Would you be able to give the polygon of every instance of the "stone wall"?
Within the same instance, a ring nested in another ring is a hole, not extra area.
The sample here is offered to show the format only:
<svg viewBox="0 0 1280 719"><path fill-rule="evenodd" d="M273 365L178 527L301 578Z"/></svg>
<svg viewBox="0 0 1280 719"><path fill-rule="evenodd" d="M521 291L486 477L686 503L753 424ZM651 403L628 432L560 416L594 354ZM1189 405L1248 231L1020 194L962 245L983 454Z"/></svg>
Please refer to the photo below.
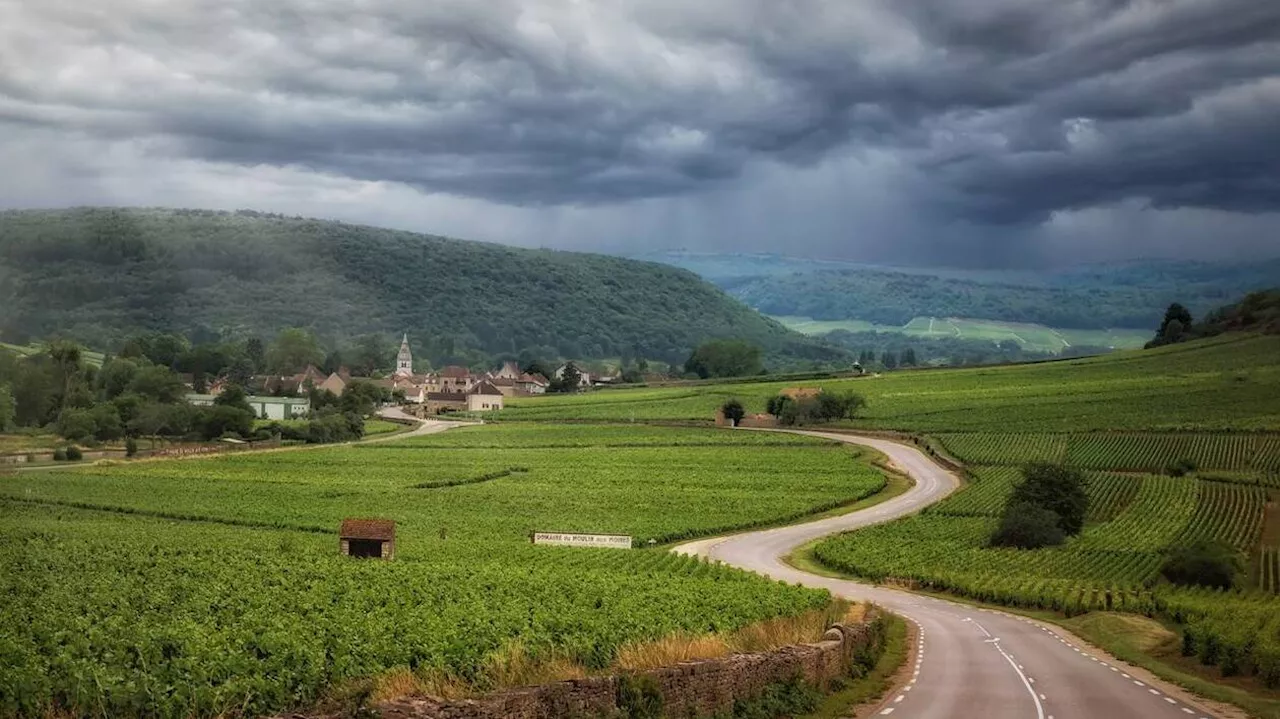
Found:
<svg viewBox="0 0 1280 719"><path fill-rule="evenodd" d="M770 685L798 678L827 692L834 680L850 676L858 659L870 654L878 656L883 638L882 621L870 623L832 627L819 643L791 646L772 651L689 662L642 672L629 678L601 676L509 690L477 699L448 701L425 698L411 698L389 701L373 708L382 719L582 719L619 716L619 689L623 682L630 681L656 688L661 697L664 717L709 717L732 712L735 701L755 699ZM290 715L287 719L324 719Z"/></svg>

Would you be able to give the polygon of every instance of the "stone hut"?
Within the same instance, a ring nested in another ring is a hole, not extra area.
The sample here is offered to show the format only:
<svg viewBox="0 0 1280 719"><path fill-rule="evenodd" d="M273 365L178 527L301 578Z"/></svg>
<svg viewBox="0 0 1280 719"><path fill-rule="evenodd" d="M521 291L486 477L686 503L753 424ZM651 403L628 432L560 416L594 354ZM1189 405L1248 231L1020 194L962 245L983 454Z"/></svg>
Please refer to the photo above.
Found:
<svg viewBox="0 0 1280 719"><path fill-rule="evenodd" d="M395 543L395 522L391 520L377 519L348 519L343 520L340 530L340 553L349 557L391 559L394 557Z"/></svg>

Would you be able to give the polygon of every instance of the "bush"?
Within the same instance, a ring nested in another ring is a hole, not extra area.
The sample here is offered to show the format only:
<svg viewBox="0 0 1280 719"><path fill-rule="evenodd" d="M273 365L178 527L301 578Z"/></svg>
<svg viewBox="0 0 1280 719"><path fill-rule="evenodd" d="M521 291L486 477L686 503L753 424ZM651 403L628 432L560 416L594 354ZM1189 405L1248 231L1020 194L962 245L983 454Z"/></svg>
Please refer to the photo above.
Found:
<svg viewBox="0 0 1280 719"><path fill-rule="evenodd" d="M1175 477L1181 477L1196 471L1198 466L1195 461L1188 458L1182 458L1169 464L1166 469L1166 474Z"/></svg>
<svg viewBox="0 0 1280 719"><path fill-rule="evenodd" d="M741 402L735 398L731 398L724 403L721 407L721 411L726 419L730 421L732 425L736 427L745 416L745 409Z"/></svg>
<svg viewBox="0 0 1280 719"><path fill-rule="evenodd" d="M835 393L823 391L814 396L797 400L785 395L777 395L767 401L767 411L778 418L780 425L801 425L813 423L820 423L852 418L866 403L864 398L854 393Z"/></svg>
<svg viewBox="0 0 1280 719"><path fill-rule="evenodd" d="M126 457L135 457L138 451L138 446L136 440L132 437L126 438L125 449Z"/></svg>
<svg viewBox="0 0 1280 719"><path fill-rule="evenodd" d="M1222 542L1202 541L1194 544L1175 547L1169 554L1161 570L1161 575L1174 584L1202 586L1223 589L1232 587L1242 570L1242 563L1239 555L1233 547Z"/></svg>
<svg viewBox="0 0 1280 719"><path fill-rule="evenodd" d="M68 457L66 449L62 448L58 448L54 450L52 457L54 461L67 461Z"/></svg>
<svg viewBox="0 0 1280 719"><path fill-rule="evenodd" d="M1024 482L1016 486L1008 501L1009 505L1024 503L1031 504L1048 510L1057 516L1060 529L1067 535L1077 535L1083 528L1089 504L1085 478L1079 470L1043 463L1033 463L1023 469Z"/></svg>
<svg viewBox="0 0 1280 719"><path fill-rule="evenodd" d="M83 459L83 454L79 447L72 445L66 448L66 459L69 461L79 461Z"/></svg>
<svg viewBox="0 0 1280 719"><path fill-rule="evenodd" d="M1022 502L1010 502L1006 507L1000 523L990 540L991 546L1030 549L1061 544L1066 536L1061 527L1061 518L1054 512L1039 505L1024 501Z"/></svg>

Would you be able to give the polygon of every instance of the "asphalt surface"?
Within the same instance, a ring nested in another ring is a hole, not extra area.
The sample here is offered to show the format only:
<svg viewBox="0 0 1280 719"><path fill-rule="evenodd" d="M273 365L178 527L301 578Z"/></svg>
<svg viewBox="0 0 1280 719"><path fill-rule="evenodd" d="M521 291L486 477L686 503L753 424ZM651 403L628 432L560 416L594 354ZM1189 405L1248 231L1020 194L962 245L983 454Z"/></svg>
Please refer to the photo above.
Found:
<svg viewBox="0 0 1280 719"><path fill-rule="evenodd" d="M818 432L804 434L871 447L883 453L916 481L908 492L867 509L813 522L680 545L675 551L704 556L785 581L827 589L837 596L876 603L916 624L919 638L906 684L890 694L873 714L903 718L939 719L947 716L980 719L1102 719L1140 717L1223 717L1178 688L1156 680L1146 672L1128 666L1091 647L1079 643L1055 627L1005 613L980 609L894 589L816 575L789 566L781 560L796 548L822 536L863 527L910 514L945 497L959 487L959 479L913 447L884 440Z"/></svg>

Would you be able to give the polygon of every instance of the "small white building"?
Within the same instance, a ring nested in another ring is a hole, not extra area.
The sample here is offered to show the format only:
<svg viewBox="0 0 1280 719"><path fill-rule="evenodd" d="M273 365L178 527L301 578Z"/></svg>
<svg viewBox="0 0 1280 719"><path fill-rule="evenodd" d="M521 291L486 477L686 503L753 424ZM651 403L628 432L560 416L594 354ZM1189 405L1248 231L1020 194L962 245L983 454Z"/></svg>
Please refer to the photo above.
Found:
<svg viewBox="0 0 1280 719"><path fill-rule="evenodd" d="M309 398L305 397L290 397L256 396L251 395L245 398L257 418L264 418L274 420L282 420L306 417L310 410ZM190 404L200 406L212 406L217 395L199 394L187 394L186 399Z"/></svg>

